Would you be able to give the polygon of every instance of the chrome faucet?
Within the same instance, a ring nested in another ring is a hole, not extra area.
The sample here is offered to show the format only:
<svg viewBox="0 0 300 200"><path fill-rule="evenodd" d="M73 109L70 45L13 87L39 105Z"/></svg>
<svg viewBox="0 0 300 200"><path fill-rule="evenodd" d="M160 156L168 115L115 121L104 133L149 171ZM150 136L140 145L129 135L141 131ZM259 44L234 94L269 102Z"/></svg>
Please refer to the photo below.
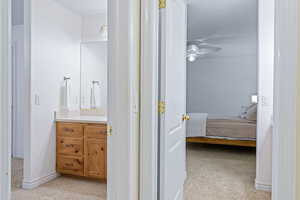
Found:
<svg viewBox="0 0 300 200"><path fill-rule="evenodd" d="M90 103L91 109L95 109L96 107L96 102L95 89L95 85L98 85L99 87L100 83L101 82L94 80L93 79L92 84L91 94Z"/></svg>

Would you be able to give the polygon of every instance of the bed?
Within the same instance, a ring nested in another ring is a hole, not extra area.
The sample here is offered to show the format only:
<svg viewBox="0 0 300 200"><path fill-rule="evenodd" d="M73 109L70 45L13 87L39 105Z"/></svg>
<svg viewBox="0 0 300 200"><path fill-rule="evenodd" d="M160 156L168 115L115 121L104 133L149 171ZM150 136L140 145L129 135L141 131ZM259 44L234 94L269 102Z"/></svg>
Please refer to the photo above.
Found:
<svg viewBox="0 0 300 200"><path fill-rule="evenodd" d="M244 118L240 116L236 117L222 116L215 116L209 115L202 113L190 113L190 120L187 125L187 142L207 143L212 144L218 144L239 146L256 147L256 120L250 120L244 117Z"/></svg>

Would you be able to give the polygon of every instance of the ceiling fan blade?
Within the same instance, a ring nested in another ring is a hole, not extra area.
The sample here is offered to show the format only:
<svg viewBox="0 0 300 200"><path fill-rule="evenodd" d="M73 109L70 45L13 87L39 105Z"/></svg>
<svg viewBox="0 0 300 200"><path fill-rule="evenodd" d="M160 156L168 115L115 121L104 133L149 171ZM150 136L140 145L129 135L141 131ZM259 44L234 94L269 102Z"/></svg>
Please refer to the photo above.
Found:
<svg viewBox="0 0 300 200"><path fill-rule="evenodd" d="M229 40L234 38L237 36L231 35L223 35L213 34L215 35L211 35L204 37L200 37L196 39L192 40L189 40L188 43L207 43L205 42L212 43L217 43L225 40Z"/></svg>

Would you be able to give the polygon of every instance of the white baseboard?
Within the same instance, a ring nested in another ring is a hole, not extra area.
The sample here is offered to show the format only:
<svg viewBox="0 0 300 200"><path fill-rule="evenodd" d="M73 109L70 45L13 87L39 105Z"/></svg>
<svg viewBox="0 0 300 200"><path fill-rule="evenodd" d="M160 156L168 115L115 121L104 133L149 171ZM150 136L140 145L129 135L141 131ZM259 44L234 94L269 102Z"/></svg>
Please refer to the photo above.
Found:
<svg viewBox="0 0 300 200"><path fill-rule="evenodd" d="M272 190L272 185L271 184L267 184L263 183L255 182L255 186L256 190L266 191L271 192Z"/></svg>
<svg viewBox="0 0 300 200"><path fill-rule="evenodd" d="M37 187L54 179L58 177L59 175L58 173L54 172L50 174L46 176L45 176L29 181L28 180L24 180L22 186L23 189L33 189Z"/></svg>

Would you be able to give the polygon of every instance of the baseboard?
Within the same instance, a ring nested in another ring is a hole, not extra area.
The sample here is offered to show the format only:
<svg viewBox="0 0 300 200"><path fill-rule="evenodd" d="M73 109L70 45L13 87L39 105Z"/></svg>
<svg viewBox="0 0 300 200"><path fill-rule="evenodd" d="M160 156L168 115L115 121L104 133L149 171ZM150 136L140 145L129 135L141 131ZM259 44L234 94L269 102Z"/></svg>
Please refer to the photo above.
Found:
<svg viewBox="0 0 300 200"><path fill-rule="evenodd" d="M272 185L268 184L260 183L256 181L255 184L255 185L256 190L266 191L271 192L272 190Z"/></svg>
<svg viewBox="0 0 300 200"><path fill-rule="evenodd" d="M24 180L22 186L23 189L33 189L37 187L54 179L58 177L59 175L58 173L54 172L50 174L49 175L38 178L31 181Z"/></svg>

